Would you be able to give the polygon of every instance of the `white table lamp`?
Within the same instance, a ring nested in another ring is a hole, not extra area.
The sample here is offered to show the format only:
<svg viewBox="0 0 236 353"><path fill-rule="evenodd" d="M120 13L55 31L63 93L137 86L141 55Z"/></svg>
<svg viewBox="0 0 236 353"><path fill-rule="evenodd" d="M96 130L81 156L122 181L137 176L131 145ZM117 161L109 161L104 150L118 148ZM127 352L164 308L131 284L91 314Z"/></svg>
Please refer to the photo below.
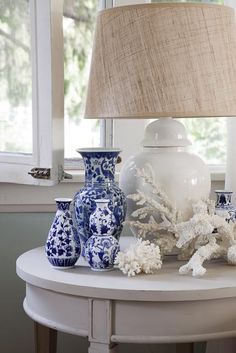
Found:
<svg viewBox="0 0 236 353"><path fill-rule="evenodd" d="M121 172L121 185L126 193L131 193L139 184L135 178L134 163L141 166L147 162L152 164L158 181L163 187L173 203L189 217L190 206L187 200L192 197L207 197L210 189L210 177L207 168L199 158L191 155L182 149L188 144L184 127L168 117L207 117L236 116L236 30L234 10L228 6L197 3L155 3L149 4L124 6L101 11L97 19L85 114L85 118L116 119L161 118L147 127L143 144L144 152L128 161Z"/></svg>

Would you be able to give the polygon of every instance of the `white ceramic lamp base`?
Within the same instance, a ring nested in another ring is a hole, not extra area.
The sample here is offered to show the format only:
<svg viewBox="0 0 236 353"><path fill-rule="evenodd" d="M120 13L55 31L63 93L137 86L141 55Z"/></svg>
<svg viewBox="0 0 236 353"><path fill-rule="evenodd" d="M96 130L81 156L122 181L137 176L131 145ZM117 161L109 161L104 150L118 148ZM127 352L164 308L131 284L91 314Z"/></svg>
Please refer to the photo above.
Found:
<svg viewBox="0 0 236 353"><path fill-rule="evenodd" d="M181 211L183 220L189 219L192 213L191 205L193 200L209 197L211 183L209 170L205 163L197 156L187 152L184 148L191 143L187 140L185 128L179 121L170 118L168 119L160 119L149 124L145 131L145 138L143 142L143 151L135 156L130 157L121 170L120 181L120 186L126 195L133 194L140 190L152 197L150 186L146 184L143 180L137 177L137 168L141 169L148 165L152 167L156 182L166 193L170 200L176 207L178 211ZM131 214L137 207L134 201L128 199L128 219L132 219Z"/></svg>

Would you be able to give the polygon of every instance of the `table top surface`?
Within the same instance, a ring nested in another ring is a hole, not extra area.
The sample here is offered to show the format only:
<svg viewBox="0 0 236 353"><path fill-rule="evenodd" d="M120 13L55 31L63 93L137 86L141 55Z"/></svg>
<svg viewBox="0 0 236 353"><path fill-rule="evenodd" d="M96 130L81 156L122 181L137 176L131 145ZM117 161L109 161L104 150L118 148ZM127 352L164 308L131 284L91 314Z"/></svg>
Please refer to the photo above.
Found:
<svg viewBox="0 0 236 353"><path fill-rule="evenodd" d="M157 273L149 275L144 274L140 274L133 278L125 276L121 271L116 268L112 271L100 272L96 272L91 270L81 257L74 268L66 270L58 270L53 268L48 261L45 255L44 248L40 247L29 251L21 255L17 260L17 275L26 282L36 286L58 292L81 296L112 299L147 301L172 301L201 300L232 297L236 297L236 267L227 265L224 261L216 261L206 264L207 272L203 277L197 278L192 277L191 274L183 276L178 274L178 269L183 263L170 257L164 263L162 268ZM128 243L125 236L122 243Z"/></svg>

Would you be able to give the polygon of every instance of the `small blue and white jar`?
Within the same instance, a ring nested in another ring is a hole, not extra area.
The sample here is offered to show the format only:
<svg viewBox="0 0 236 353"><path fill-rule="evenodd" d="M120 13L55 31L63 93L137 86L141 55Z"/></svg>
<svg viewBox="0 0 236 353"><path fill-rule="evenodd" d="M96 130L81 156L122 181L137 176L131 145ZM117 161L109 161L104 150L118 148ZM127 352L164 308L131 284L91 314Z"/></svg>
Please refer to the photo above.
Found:
<svg viewBox="0 0 236 353"><path fill-rule="evenodd" d="M70 209L70 205L73 199L65 198L58 198L55 199L57 206L57 211L54 219L50 229L48 235L45 247L46 254L49 261L54 268L61 269L68 269L74 267L74 266L80 255L81 249L80 242L76 228L74 226Z"/></svg>
<svg viewBox="0 0 236 353"><path fill-rule="evenodd" d="M236 222L236 209L232 204L232 196L233 192L232 191L220 190L215 190L216 196L217 196L215 209L215 213L220 216L225 216L225 220L229 222L230 221Z"/></svg>
<svg viewBox="0 0 236 353"><path fill-rule="evenodd" d="M112 235L116 226L116 222L113 213L109 208L108 205L110 201L109 199L95 199L96 207L94 212L92 212L89 218L89 227L92 235L87 241L85 245L85 256L92 270L101 271L111 270L113 267L115 258L117 254L120 250L120 247L117 239Z"/></svg>
<svg viewBox="0 0 236 353"><path fill-rule="evenodd" d="M92 235L87 241L85 247L85 256L92 270L99 271L107 271L113 269L114 263L116 256L120 250L119 244L115 237L111 235L103 235L105 236Z"/></svg>

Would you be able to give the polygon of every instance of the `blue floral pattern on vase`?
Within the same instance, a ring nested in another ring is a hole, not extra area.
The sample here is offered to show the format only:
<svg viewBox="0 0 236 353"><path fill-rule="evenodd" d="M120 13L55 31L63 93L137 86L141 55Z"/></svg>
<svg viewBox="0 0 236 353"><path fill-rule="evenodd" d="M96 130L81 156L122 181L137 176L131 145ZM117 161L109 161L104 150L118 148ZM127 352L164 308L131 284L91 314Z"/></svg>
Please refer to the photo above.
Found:
<svg viewBox="0 0 236 353"><path fill-rule="evenodd" d="M54 219L49 231L45 247L46 254L49 261L52 265L56 268L64 269L73 267L78 259L80 255L81 249L80 242L77 231L73 224L72 215L70 211L70 205L73 199L56 199L57 207L57 211Z"/></svg>
<svg viewBox="0 0 236 353"><path fill-rule="evenodd" d="M114 180L115 172L115 166L120 150L112 149L81 149L77 151L82 155L85 167L85 186L74 196L74 216L78 233L81 241L82 249L82 253L84 256L84 245L89 238L93 233L89 226L89 220L91 213L96 209L96 199L109 199L109 203L108 206L114 216L115 223L112 235L118 240L123 227L123 223L125 219L126 211L126 199L125 195Z"/></svg>
<svg viewBox="0 0 236 353"><path fill-rule="evenodd" d="M109 270L113 268L114 261L117 254L120 250L119 242L114 237L110 235L104 236L92 235L87 241L85 247L85 256L92 270L102 271Z"/></svg>
<svg viewBox="0 0 236 353"><path fill-rule="evenodd" d="M90 230L92 231L93 235L112 235L114 232L115 222L115 218L112 212L109 208L108 206L109 202L109 199L100 199L98 200L94 200L96 204L96 208L94 212L91 213L89 221Z"/></svg>
<svg viewBox="0 0 236 353"><path fill-rule="evenodd" d="M232 204L232 200L231 202L233 192L232 191L220 190L216 190L215 192L217 197L215 209L215 213L221 216L221 215L225 215L225 219L228 223L229 222L231 221L236 222L236 209Z"/></svg>

